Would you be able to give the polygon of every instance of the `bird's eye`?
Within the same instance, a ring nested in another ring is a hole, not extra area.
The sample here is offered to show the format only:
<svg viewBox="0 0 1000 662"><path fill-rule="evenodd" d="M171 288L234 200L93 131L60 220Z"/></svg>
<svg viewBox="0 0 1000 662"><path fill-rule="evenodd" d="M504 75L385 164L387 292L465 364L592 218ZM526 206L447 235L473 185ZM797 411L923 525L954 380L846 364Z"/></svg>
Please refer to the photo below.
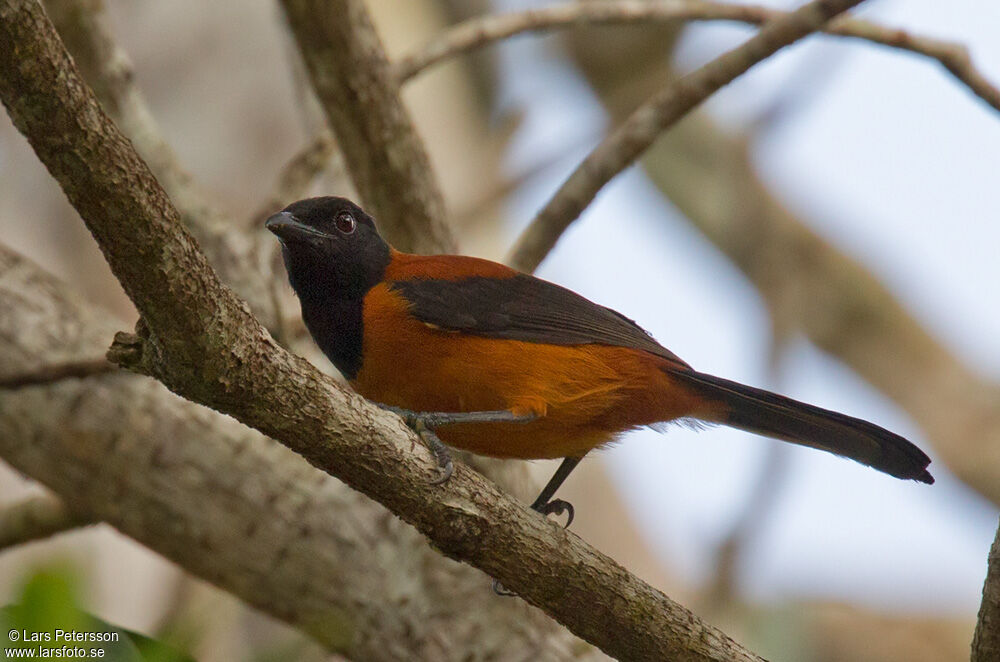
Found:
<svg viewBox="0 0 1000 662"><path fill-rule="evenodd" d="M335 223L337 230L344 234L352 234L356 228L356 221L351 213L345 211L340 213L336 216Z"/></svg>

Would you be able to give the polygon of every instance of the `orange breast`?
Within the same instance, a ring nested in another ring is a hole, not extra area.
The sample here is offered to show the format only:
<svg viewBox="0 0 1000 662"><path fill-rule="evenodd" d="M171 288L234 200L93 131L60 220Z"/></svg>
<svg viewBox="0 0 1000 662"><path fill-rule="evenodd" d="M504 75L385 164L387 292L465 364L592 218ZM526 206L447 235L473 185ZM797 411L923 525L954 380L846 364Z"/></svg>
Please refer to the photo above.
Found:
<svg viewBox="0 0 1000 662"><path fill-rule="evenodd" d="M479 337L434 328L408 315L405 300L381 283L366 295L363 314L363 364L352 384L360 394L374 401L417 411L442 411L449 412L503 410L536 414L539 418L529 423L467 424L441 427L437 432L445 444L485 455L528 459L580 456L631 428L690 415L700 406L697 398L663 373L664 359L638 350L598 345L561 346Z"/></svg>

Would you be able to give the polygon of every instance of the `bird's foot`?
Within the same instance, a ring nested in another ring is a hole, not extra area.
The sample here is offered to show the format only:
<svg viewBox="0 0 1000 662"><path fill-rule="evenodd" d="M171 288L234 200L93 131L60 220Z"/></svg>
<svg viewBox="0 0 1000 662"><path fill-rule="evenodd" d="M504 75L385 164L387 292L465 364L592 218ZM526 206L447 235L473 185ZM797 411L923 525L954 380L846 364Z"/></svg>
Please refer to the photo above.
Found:
<svg viewBox="0 0 1000 662"><path fill-rule="evenodd" d="M560 516L567 513L567 519L562 528L569 528L573 521L575 513L575 509L571 503L562 499L554 499L542 504L533 504L532 509L546 516L551 515Z"/></svg>
<svg viewBox="0 0 1000 662"><path fill-rule="evenodd" d="M417 419L413 426L415 431L429 448L432 452L438 465L438 475L430 481L430 485L439 485L447 482L454 473L454 466L449 448L442 442L433 429L427 426L421 419Z"/></svg>
<svg viewBox="0 0 1000 662"><path fill-rule="evenodd" d="M454 473L454 465L449 448L442 442L434 430L436 426L442 424L437 418L441 414L431 413L423 413L391 406L383 406L383 408L396 414L416 433L433 454L438 466L437 475L430 481L430 485L439 485L447 482Z"/></svg>

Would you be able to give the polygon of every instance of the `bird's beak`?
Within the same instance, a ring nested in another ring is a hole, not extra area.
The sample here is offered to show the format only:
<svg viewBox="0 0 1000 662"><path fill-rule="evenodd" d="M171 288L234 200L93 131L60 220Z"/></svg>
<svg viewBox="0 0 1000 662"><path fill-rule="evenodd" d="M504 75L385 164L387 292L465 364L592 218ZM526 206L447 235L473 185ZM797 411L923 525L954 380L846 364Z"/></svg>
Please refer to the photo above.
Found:
<svg viewBox="0 0 1000 662"><path fill-rule="evenodd" d="M275 234L282 242L298 240L303 240L309 237L326 237L325 234L311 227L300 222L290 213L286 211L282 211L271 216L265 221L265 228Z"/></svg>

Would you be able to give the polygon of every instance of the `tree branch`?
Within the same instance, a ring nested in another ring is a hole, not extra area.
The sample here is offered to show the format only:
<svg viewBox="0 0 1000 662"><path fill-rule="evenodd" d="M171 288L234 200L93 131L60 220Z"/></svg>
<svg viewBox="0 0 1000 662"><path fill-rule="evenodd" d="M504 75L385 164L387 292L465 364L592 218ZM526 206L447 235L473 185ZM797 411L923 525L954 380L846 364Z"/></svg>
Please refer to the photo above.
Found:
<svg viewBox="0 0 1000 662"><path fill-rule="evenodd" d="M674 81L638 108L588 155L538 214L516 243L508 260L513 267L529 272L534 270L565 230L590 203L604 185L641 155L660 135L713 93L776 51L812 33L838 14L858 4L862 0L814 0L785 16L767 24L752 38L694 71Z"/></svg>
<svg viewBox="0 0 1000 662"><path fill-rule="evenodd" d="M0 372L0 389L9 389L41 384L72 378L85 378L90 376L112 372L117 372L120 368L103 357L92 359L83 359L60 363L48 363L28 372L4 374Z"/></svg>
<svg viewBox="0 0 1000 662"><path fill-rule="evenodd" d="M0 506L0 553L5 549L33 541L49 537L56 534L83 526L96 523L96 520L69 510L61 500L51 495L41 495L25 498L16 503Z"/></svg>
<svg viewBox="0 0 1000 662"><path fill-rule="evenodd" d="M506 496L484 478L460 465L447 486L429 485L433 462L426 451L414 456L411 450L418 439L398 418L362 400L276 345L239 300L220 282L179 221L177 213L137 153L106 116L80 78L41 9L33 0L6 0L0 4L0 42L14 47L0 49L0 95L12 118L77 209L142 316L137 336L120 337L110 355L133 369L154 375L177 393L222 411L278 440L314 464L385 505L431 539L443 553L480 568L610 654L633 660L750 660L758 658L569 533Z"/></svg>
<svg viewBox="0 0 1000 662"><path fill-rule="evenodd" d="M978 616L976 628L972 644L971 662L989 662L1000 659L1000 528L997 534L989 552L988 561L988 570L983 589L983 598Z"/></svg>
<svg viewBox="0 0 1000 662"><path fill-rule="evenodd" d="M380 228L392 244L403 250L419 252L437 252L454 249L454 242L446 225L444 203L435 181L429 159L400 98L396 80L391 71L380 41L362 0L282 0L282 5L330 125L344 154L348 170L363 202L379 220Z"/></svg>
<svg viewBox="0 0 1000 662"><path fill-rule="evenodd" d="M487 658L516 660L534 658L540 646L560 659L590 659L598 654L541 613L512 600L481 600L488 584L476 569L450 561L429 547L422 536L374 502L314 468L286 448L233 420L173 395L157 382L118 370L117 374L0 392L0 456L25 473L51 487L76 511L106 522L195 575L212 582L247 602L312 634L318 641L354 660L463 660L472 644ZM3 363L19 373L55 354L88 356L103 349L117 325L106 314L81 304L83 298L36 266L0 247L0 337L4 337ZM456 614L454 605L480 601L480 607Z"/></svg>
<svg viewBox="0 0 1000 662"><path fill-rule="evenodd" d="M607 2L571 3L506 14L484 16L471 19L451 28L418 51L402 58L395 63L394 70L400 82L412 79L430 67L444 60L520 34L567 28L590 24L607 25L682 21L702 21L719 20L761 25L786 16L785 12L760 6L705 2L697 0L662 0L655 2L628 0L612 0ZM1000 90L990 82L974 64L963 45L879 25L865 20L842 17L830 22L819 30L827 34L858 39L910 52L937 60L973 93L995 109L1000 110Z"/></svg>

